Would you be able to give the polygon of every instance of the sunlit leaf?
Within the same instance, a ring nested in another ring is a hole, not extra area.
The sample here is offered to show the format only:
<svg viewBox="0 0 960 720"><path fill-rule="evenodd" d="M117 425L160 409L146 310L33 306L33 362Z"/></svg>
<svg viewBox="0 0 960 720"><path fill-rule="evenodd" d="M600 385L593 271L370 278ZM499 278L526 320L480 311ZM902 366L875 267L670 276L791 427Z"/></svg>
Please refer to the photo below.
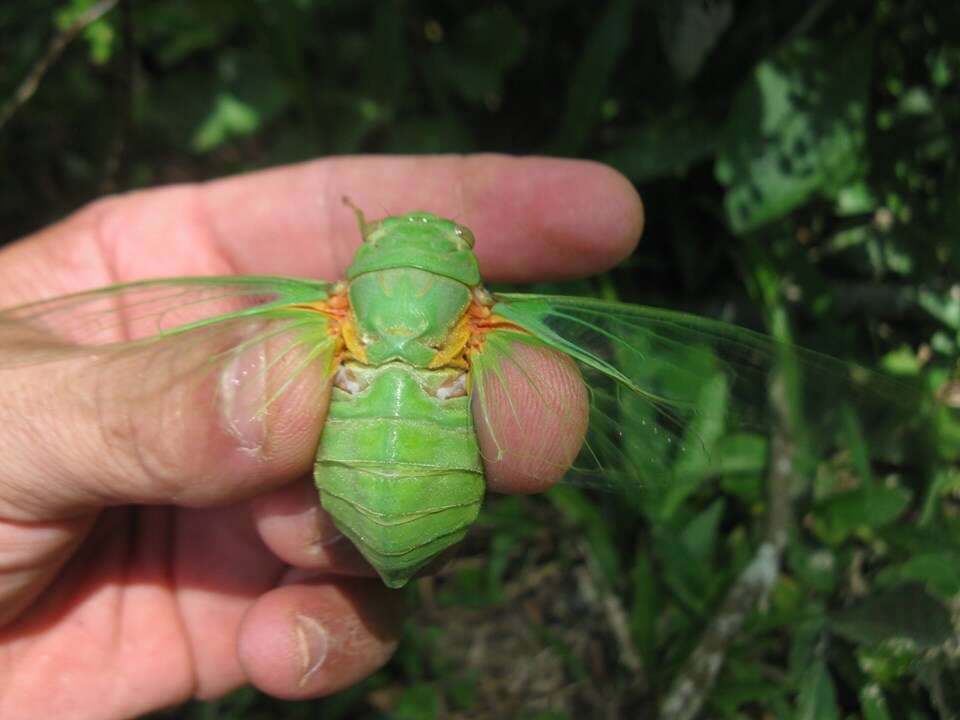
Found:
<svg viewBox="0 0 960 720"><path fill-rule="evenodd" d="M757 66L750 80L738 94L718 156L716 168L717 177L728 187L725 203L728 222L735 233L745 233L783 215L818 194L841 188L863 171L862 152L865 135L866 96L871 54L865 41L851 42L840 48L817 45L800 38Z"/></svg>

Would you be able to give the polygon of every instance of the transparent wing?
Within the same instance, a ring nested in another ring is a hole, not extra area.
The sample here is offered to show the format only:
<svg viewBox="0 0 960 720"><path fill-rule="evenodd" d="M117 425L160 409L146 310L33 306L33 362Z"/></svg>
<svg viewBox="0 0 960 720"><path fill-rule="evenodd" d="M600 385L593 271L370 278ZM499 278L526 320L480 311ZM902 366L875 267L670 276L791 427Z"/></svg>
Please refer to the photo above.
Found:
<svg viewBox="0 0 960 720"><path fill-rule="evenodd" d="M289 278L244 276L217 277L213 276L149 280L95 289L0 310L0 321L8 331L14 326L31 329L63 344L92 347L113 345L146 339L150 341L228 320L275 315L286 307L324 300L328 297L330 284Z"/></svg>
<svg viewBox="0 0 960 720"><path fill-rule="evenodd" d="M858 410L859 422L876 427L885 423L892 432L903 425L903 409L916 394L911 387L833 358L776 341L769 337L725 323L678 312L584 298L514 294L500 294L493 312L523 331L499 330L497 341L484 346L477 396L483 408L508 375L515 394L544 404L547 418L571 414L561 398L531 367L525 348L537 345L562 352L577 361L589 392L589 424L587 440L569 475L583 482L631 491L670 484L693 488L707 477L728 473L762 474L768 459L768 443L773 427L787 425L792 441L807 459L835 450L840 436L851 431L850 409ZM817 437L800 437L810 423L799 421L799 416L816 417ZM579 419L572 413L568 431L562 427L552 432L575 432Z"/></svg>
<svg viewBox="0 0 960 720"><path fill-rule="evenodd" d="M176 389L213 389L213 394L248 392L254 386L263 398L256 412L263 412L308 369L330 373L335 344L328 317L312 308L329 298L330 284L289 278L236 276L232 277L190 277L142 281L83 292L0 310L0 383L23 369L42 369L30 377L39 377L66 390L96 387L98 404L108 413L112 403L122 408Z"/></svg>

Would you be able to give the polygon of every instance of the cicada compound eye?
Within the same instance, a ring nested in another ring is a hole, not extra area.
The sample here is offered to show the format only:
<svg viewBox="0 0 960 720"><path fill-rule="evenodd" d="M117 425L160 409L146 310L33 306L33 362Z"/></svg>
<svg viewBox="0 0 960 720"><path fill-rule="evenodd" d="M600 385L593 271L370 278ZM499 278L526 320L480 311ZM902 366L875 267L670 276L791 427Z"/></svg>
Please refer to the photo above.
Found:
<svg viewBox="0 0 960 720"><path fill-rule="evenodd" d="M458 224L454 229L454 233L465 242L468 248L472 249L475 244L475 237L470 229Z"/></svg>

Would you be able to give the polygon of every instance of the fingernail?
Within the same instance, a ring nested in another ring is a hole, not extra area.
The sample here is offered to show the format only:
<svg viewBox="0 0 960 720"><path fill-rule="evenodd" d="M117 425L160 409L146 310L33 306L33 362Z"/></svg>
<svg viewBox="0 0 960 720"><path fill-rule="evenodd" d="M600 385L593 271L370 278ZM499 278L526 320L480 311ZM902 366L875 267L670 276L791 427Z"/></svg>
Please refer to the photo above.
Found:
<svg viewBox="0 0 960 720"><path fill-rule="evenodd" d="M329 634L325 629L315 618L297 613L295 620L296 624L295 630L301 662L301 677L298 686L303 687L314 673L321 667L327 656L329 647Z"/></svg>
<svg viewBox="0 0 960 720"><path fill-rule="evenodd" d="M252 453L258 452L263 446L265 434L265 415L261 411L265 402L266 376L266 360L264 347L260 343L239 353L228 362L221 375L220 386L221 412L228 432L238 440L241 448Z"/></svg>
<svg viewBox="0 0 960 720"><path fill-rule="evenodd" d="M310 551L318 555L324 552L324 549L344 539L344 537L337 527L329 513L321 508L314 507L310 510L315 513L316 519L315 524L316 532L310 543Z"/></svg>

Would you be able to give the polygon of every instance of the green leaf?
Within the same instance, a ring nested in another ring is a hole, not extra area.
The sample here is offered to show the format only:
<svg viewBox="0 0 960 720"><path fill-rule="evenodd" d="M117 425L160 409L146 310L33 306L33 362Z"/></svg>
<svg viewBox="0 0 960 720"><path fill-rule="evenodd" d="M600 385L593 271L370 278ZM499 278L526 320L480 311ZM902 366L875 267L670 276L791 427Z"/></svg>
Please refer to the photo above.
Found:
<svg viewBox="0 0 960 720"><path fill-rule="evenodd" d="M682 539L692 556L703 562L710 558L715 548L719 527L723 517L726 503L723 499L717 499L703 511L697 515L687 524L682 533Z"/></svg>
<svg viewBox="0 0 960 720"><path fill-rule="evenodd" d="M457 119L451 116L441 117L423 117L415 116L395 124L389 127L385 150L391 152L425 154L464 152L471 150L474 143L467 128Z"/></svg>
<svg viewBox="0 0 960 720"><path fill-rule="evenodd" d="M503 603L506 597L503 585L504 575L518 540L514 534L507 532L499 532L493 538L487 554L487 562L479 566L469 566L458 569L452 576L451 580L436 592L438 604L444 607L460 606L478 608L495 606Z"/></svg>
<svg viewBox="0 0 960 720"><path fill-rule="evenodd" d="M912 581L924 584L928 589L945 599L950 598L960 593L960 553L945 551L943 552L927 553L914 555L902 563L884 568L877 575L877 584L887 587L904 584Z"/></svg>
<svg viewBox="0 0 960 720"><path fill-rule="evenodd" d="M443 84L468 102L489 107L497 107L501 101L507 72L522 60L525 50L526 37L524 29L507 5L495 5L469 15L455 27L449 39L444 39L434 49L430 58L431 69Z"/></svg>
<svg viewBox="0 0 960 720"><path fill-rule="evenodd" d="M819 535L829 542L837 544L851 534L862 529L877 529L892 522L900 516L909 505L912 497L912 492L908 488L873 485L865 485L850 491L837 493L822 501L815 510L815 528Z"/></svg>
<svg viewBox="0 0 960 720"><path fill-rule="evenodd" d="M907 346L901 346L885 354L881 361L881 365L884 370L894 375L898 375L906 377L916 376L920 369L920 363L913 349Z"/></svg>
<svg viewBox="0 0 960 720"><path fill-rule="evenodd" d="M937 451L939 457L948 462L957 463L960 459L960 413L957 408L949 407L945 402L936 408ZM960 470L956 467L947 466L943 473L948 476L945 480L951 489L956 489L960 481ZM957 383L952 379L950 383Z"/></svg>
<svg viewBox="0 0 960 720"><path fill-rule="evenodd" d="M477 700L478 690L481 680L475 672L469 672L464 676L458 677L449 683L447 690L447 694L451 705L456 708L462 710L466 710L472 707Z"/></svg>
<svg viewBox="0 0 960 720"><path fill-rule="evenodd" d="M392 720L434 720L440 716L440 696L436 688L428 684L415 684L406 689L391 714Z"/></svg>
<svg viewBox="0 0 960 720"><path fill-rule="evenodd" d="M594 559L604 575L605 580L613 587L619 579L621 570L619 557L608 521L600 511L595 503L590 500L579 489L566 485L557 485L549 491L548 497L560 511L580 526L580 531L585 533Z"/></svg>
<svg viewBox="0 0 960 720"><path fill-rule="evenodd" d="M860 645L856 650L857 663L860 668L870 680L883 686L888 687L915 674L917 669L918 653L916 647L908 647L903 644L889 643L881 645Z"/></svg>
<svg viewBox="0 0 960 720"><path fill-rule="evenodd" d="M84 28L83 35L89 46L91 60L98 65L106 64L112 56L117 37L113 26L108 18L102 18Z"/></svg>
<svg viewBox="0 0 960 720"><path fill-rule="evenodd" d="M866 100L870 68L869 46L863 41L817 45L801 37L782 49L777 55L759 64L736 97L716 163L717 178L728 187L725 203L728 224L735 233L744 234L785 215L818 194L835 193L863 173Z"/></svg>
<svg viewBox="0 0 960 720"><path fill-rule="evenodd" d="M855 470L863 483L868 486L873 485L873 475L870 463L870 453L865 440L863 427L857 415L855 407L848 401L842 403L840 408L841 424L841 430L846 441L845 446L849 448Z"/></svg>
<svg viewBox="0 0 960 720"><path fill-rule="evenodd" d="M826 663L822 659L818 659L809 665L802 678L798 696L798 704L796 716L796 720L839 720L840 712L837 702L836 688Z"/></svg>
<svg viewBox="0 0 960 720"><path fill-rule="evenodd" d="M631 634L643 661L644 667L653 667L656 661L657 620L660 612L659 579L647 549L640 549L637 554L631 571L632 601L629 607L629 614Z"/></svg>
<svg viewBox="0 0 960 720"><path fill-rule="evenodd" d="M377 3L372 22L373 27L369 39L371 52L367 52L364 57L363 77L358 90L362 94L374 98L381 104L393 109L408 91L409 64L406 43L406 34L402 23L398 22L396 6L391 3Z"/></svg>
<svg viewBox="0 0 960 720"><path fill-rule="evenodd" d="M634 0L608 0L602 14L588 36L572 79L569 85L563 113L557 133L550 145L552 154L574 155L580 152L590 131L600 114L601 105L611 77L618 62L630 44L632 20L637 4Z"/></svg>
<svg viewBox="0 0 960 720"><path fill-rule="evenodd" d="M944 293L922 288L918 291L917 299L920 306L945 325L954 330L960 330L960 293Z"/></svg>
<svg viewBox="0 0 960 720"><path fill-rule="evenodd" d="M745 474L754 477L758 474L763 472L766 466L768 441L764 436L753 433L728 433L717 440L716 453L718 472L725 474Z"/></svg>
<svg viewBox="0 0 960 720"><path fill-rule="evenodd" d="M161 3L147 3L137 8L138 31L143 37L143 42L151 47L156 56L156 61L166 67L173 66L205 51L217 48L239 22L239 9L234 3L195 3L188 0L168 0Z"/></svg>
<svg viewBox="0 0 960 720"><path fill-rule="evenodd" d="M787 556L794 575L804 588L826 594L833 591L837 583L837 578L839 571L836 554L829 549L820 546L810 549L798 541L789 545L787 549Z"/></svg>
<svg viewBox="0 0 960 720"><path fill-rule="evenodd" d="M97 65L102 65L110 60L117 37L109 13L105 16L100 18L84 27L82 33L88 45L90 60ZM56 26L62 31L70 27L95 5L97 0L72 0L69 4L55 12L54 19Z"/></svg>
<svg viewBox="0 0 960 720"><path fill-rule="evenodd" d="M837 193L835 202L837 216L856 216L875 211L877 205L877 201L868 184L863 179L859 179L849 185L840 189Z"/></svg>
<svg viewBox="0 0 960 720"><path fill-rule="evenodd" d="M715 150L720 138L720 125L703 116L688 117L682 116L655 120L628 132L619 146L601 156L602 161L613 166L635 182L649 181L663 176L680 174L693 164L704 160Z"/></svg>
<svg viewBox="0 0 960 720"><path fill-rule="evenodd" d="M870 682L862 687L859 694L860 707L863 715L864 720L893 720L891 715L881 688L877 683Z"/></svg>
<svg viewBox="0 0 960 720"><path fill-rule="evenodd" d="M675 73L681 80L688 82L696 76L713 48L730 25L734 15L734 4L729 0L720 0L713 2L703 2L699 0L676 0L659 4L659 23L661 44Z"/></svg>
<svg viewBox="0 0 960 720"><path fill-rule="evenodd" d="M930 525L936 517L943 498L951 498L960 492L960 470L951 467L935 472L928 486L927 495L924 500L919 525L924 526ZM960 445L960 423L956 423L959 429L954 438L950 438ZM952 449L955 453L960 452L955 444ZM937 437L942 440L942 434Z"/></svg>
<svg viewBox="0 0 960 720"><path fill-rule="evenodd" d="M705 377L709 378L703 382L697 402L698 413L688 427L683 440L683 444L701 445L709 450L713 448L723 435L729 400L729 385L726 378L719 373L708 375L713 368L704 365ZM672 518L684 501L688 497L698 489L706 477L716 472L716 467L701 454L690 454L682 456L675 464L675 481L666 488L659 502L658 510L662 521Z"/></svg>
<svg viewBox="0 0 960 720"><path fill-rule="evenodd" d="M789 646L788 671L788 681L791 686L799 688L804 683L812 662L820 660L819 650L822 646L825 633L826 619L823 608L819 602L814 601L807 604L799 618L795 617L790 624L791 634Z"/></svg>
<svg viewBox="0 0 960 720"><path fill-rule="evenodd" d="M279 114L289 102L289 91L263 59L250 51L237 50L224 53L217 58L217 76L211 99L212 106L193 134L192 141L193 148L200 152L207 152L227 142L252 135L267 122Z"/></svg>
<svg viewBox="0 0 960 720"><path fill-rule="evenodd" d="M197 129L194 135L192 144L197 151L206 152L232 139L248 135L256 131L260 124L260 118L255 108L228 93L222 93L217 96L215 104L208 116Z"/></svg>
<svg viewBox="0 0 960 720"><path fill-rule="evenodd" d="M713 595L724 581L723 575L714 572L712 568L698 559L680 538L674 526L664 526L657 529L654 545L663 584L700 619L705 618L710 604L714 599Z"/></svg>
<svg viewBox="0 0 960 720"><path fill-rule="evenodd" d="M785 717L776 711L783 708L785 696L783 684L766 674L759 664L748 658L741 658L734 652L725 660L720 677L711 691L709 699L709 710L697 717L712 718L718 717L731 718L742 718L742 711L745 705L763 708L772 717Z"/></svg>
<svg viewBox="0 0 960 720"><path fill-rule="evenodd" d="M854 607L831 615L831 628L837 633L856 643L873 645L892 640L904 641L920 649L934 648L947 641L953 634L949 612L941 602L931 595L919 584L911 583L872 595Z"/></svg>

